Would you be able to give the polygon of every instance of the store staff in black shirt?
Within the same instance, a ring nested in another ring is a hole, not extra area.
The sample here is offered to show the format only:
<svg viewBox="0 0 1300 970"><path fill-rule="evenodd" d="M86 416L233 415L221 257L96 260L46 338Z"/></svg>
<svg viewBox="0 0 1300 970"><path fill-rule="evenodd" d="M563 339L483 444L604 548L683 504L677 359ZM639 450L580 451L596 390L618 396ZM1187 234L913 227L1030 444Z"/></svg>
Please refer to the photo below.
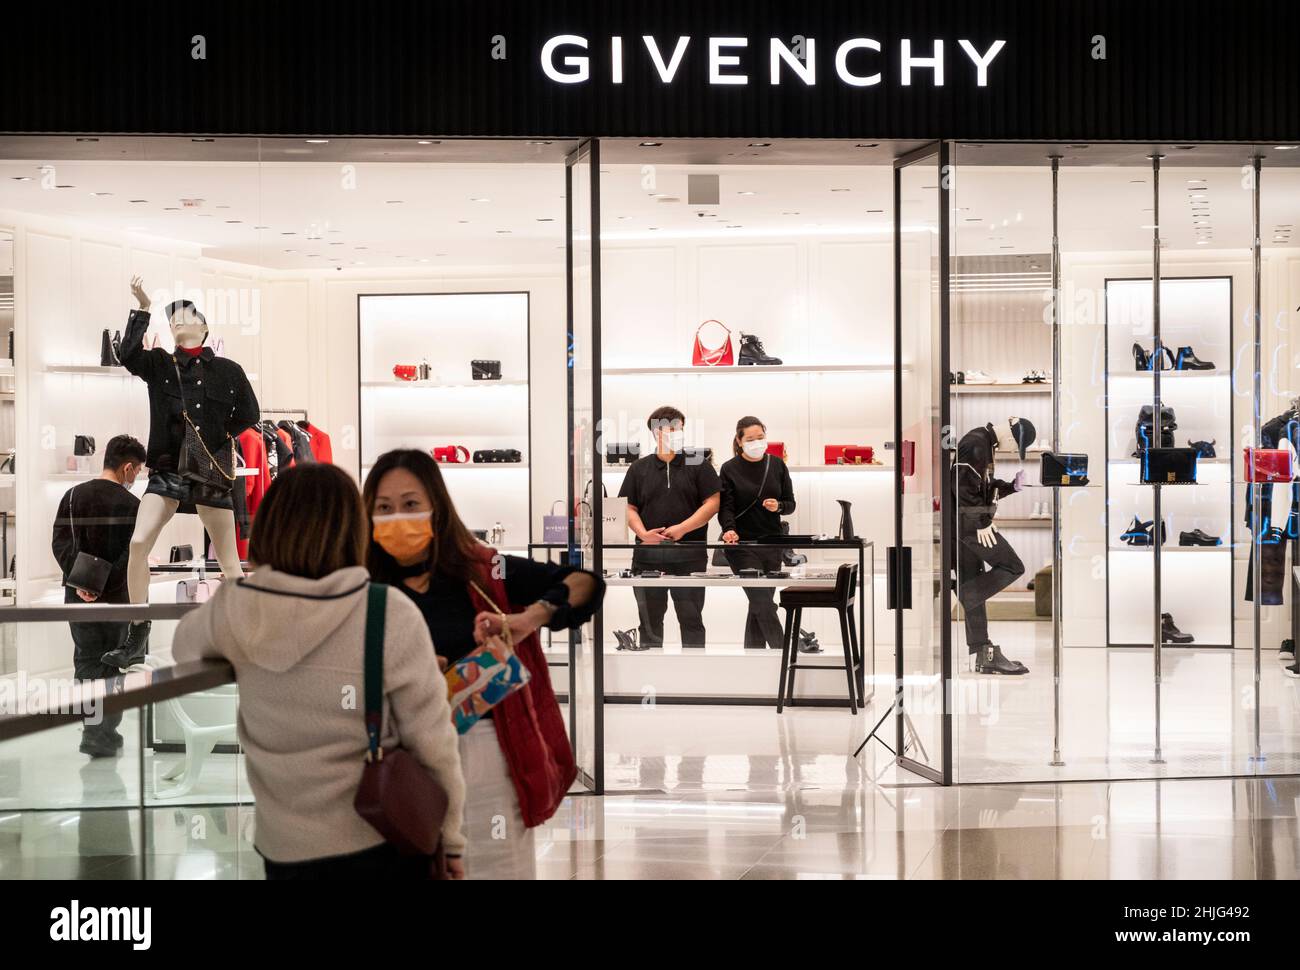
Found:
<svg viewBox="0 0 1300 970"><path fill-rule="evenodd" d="M146 449L140 441L127 435L118 435L108 442L104 455L104 468L99 477L72 487L60 500L53 529L52 550L65 582L65 603L128 604L127 571L131 538L134 530L139 501L129 490L146 461ZM118 676L120 669L103 664L100 657L121 645L128 623L102 621L69 623L74 646L74 673L78 680L93 680ZM98 724L85 724L79 751L92 757L113 757L121 748L124 740L117 730L122 715L104 716ZM113 564L103 590L97 594L66 586L79 552L84 551Z"/></svg>
<svg viewBox="0 0 1300 970"><path fill-rule="evenodd" d="M656 453L636 460L629 468L618 495L628 500L628 525L638 539L632 565L634 571L657 570L665 574L682 576L707 569L707 526L720 507L720 482L715 469L700 453L683 454L685 415L673 406L657 408L646 422L656 442ZM640 619L640 646L653 649L663 645L663 623L670 592L685 648L704 648L706 631L701 616L706 593L703 587L673 588L637 586L634 591Z"/></svg>
<svg viewBox="0 0 1300 970"><path fill-rule="evenodd" d="M781 517L796 511L791 477L784 461L767 453L766 428L756 416L745 416L738 421L733 446L734 457L723 464L721 471L722 490L719 517L723 542L733 543L781 534ZM783 649L783 630L771 587L744 587L749 603L743 646L752 649ZM760 546L726 550L726 558L735 573L744 568L755 568L767 572L779 570L782 564L781 547Z"/></svg>

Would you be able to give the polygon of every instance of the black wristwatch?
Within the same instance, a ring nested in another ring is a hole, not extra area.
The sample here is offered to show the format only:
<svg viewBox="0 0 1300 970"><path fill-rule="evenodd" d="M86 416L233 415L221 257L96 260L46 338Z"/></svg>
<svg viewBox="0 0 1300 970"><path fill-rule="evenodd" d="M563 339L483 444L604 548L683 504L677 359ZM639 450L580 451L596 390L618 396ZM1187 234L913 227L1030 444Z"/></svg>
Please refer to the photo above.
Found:
<svg viewBox="0 0 1300 970"><path fill-rule="evenodd" d="M567 628L569 609L569 587L562 582L550 588L537 601L552 608L550 619L546 626L554 630Z"/></svg>

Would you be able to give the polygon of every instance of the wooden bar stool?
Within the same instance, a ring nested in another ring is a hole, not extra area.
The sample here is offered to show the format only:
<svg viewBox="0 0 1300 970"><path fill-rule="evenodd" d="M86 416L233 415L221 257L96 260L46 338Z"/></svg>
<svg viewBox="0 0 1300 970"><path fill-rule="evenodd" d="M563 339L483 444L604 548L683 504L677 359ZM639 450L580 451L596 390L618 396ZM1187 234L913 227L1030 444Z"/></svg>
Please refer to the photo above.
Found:
<svg viewBox="0 0 1300 970"><path fill-rule="evenodd" d="M794 705L795 677L798 669L844 670L846 674L851 713L855 715L863 701L857 690L855 674L863 662L854 617L857 595L857 578L858 568L856 564L843 564L838 567L834 586L784 588L780 591L779 606L786 611L777 709L780 714L786 704ZM797 644L804 609L832 609L838 612L844 656L844 665L799 664Z"/></svg>

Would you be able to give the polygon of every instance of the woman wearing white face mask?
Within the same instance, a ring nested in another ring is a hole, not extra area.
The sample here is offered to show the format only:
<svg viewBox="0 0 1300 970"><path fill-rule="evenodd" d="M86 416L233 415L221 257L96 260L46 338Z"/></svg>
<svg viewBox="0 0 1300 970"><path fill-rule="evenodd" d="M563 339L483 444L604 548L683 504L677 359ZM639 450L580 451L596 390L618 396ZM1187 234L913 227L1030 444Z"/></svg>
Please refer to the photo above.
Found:
<svg viewBox="0 0 1300 970"><path fill-rule="evenodd" d="M738 421L733 446L735 456L723 465L720 472L722 488L719 516L723 542L731 544L781 534L781 516L795 512L792 482L785 462L767 453L766 428L756 416L745 416ZM749 605L744 642L745 648L782 648L783 630L771 588L745 587ZM726 549L726 557L734 572L746 568L774 571L781 568L781 546L755 546Z"/></svg>

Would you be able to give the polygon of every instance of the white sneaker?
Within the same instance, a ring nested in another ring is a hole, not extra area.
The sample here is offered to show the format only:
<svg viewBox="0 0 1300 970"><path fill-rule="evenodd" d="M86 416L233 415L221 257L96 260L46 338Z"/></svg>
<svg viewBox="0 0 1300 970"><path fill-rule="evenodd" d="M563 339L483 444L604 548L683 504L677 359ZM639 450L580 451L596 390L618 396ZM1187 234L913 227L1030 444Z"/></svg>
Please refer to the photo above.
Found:
<svg viewBox="0 0 1300 970"><path fill-rule="evenodd" d="M996 383L995 379L986 373L979 370L966 370L964 373L966 384L992 384Z"/></svg>

